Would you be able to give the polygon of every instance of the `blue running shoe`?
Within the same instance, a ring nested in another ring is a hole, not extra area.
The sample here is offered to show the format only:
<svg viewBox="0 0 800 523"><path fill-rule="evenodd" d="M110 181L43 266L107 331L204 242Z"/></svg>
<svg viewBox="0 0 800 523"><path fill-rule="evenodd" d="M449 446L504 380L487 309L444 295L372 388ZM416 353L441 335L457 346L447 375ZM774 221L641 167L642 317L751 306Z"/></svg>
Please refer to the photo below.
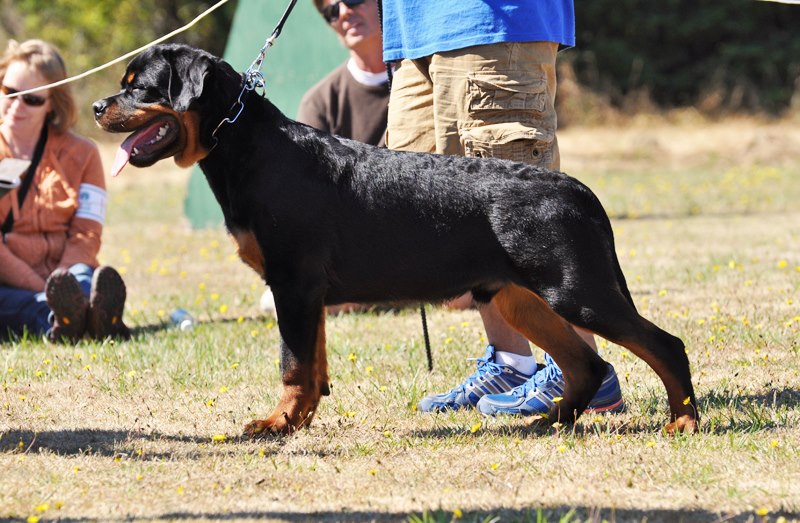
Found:
<svg viewBox="0 0 800 523"><path fill-rule="evenodd" d="M549 355L545 354L545 365L528 381L506 393L487 395L480 399L477 406L478 410L483 414L492 416L498 414L526 415L547 414L563 394L565 387L565 381L561 370ZM587 408L585 412L618 412L624 409L624 405L618 380L613 366L609 364L607 373L598 391Z"/></svg>
<svg viewBox="0 0 800 523"><path fill-rule="evenodd" d="M510 366L496 363L495 348L489 344L483 357L477 359L477 370L461 384L448 392L424 397L418 404L417 409L422 412L438 412L476 406L480 398L488 394L497 394L511 390L515 387L528 381L532 376L520 372Z"/></svg>

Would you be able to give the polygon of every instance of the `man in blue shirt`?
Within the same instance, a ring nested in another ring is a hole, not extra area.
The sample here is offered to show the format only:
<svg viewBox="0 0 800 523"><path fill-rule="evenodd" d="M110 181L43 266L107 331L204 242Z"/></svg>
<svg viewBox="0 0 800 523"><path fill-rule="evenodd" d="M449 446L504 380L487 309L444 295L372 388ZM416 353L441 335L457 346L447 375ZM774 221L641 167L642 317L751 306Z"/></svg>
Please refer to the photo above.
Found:
<svg viewBox="0 0 800 523"><path fill-rule="evenodd" d="M495 157L559 170L560 162L556 133L557 122L555 110L556 78L555 65L558 49L575 45L573 0L460 0L456 1L406 0L383 0L384 61L396 63L389 106L387 146L393 149L479 157ZM417 409L426 413L473 406L486 414L546 414L564 391L565 382L560 369L547 354L544 365L538 367L527 340L507 324L492 303L479 308L490 345L478 361L476 372L450 391L422 398ZM624 404L615 371L610 365L606 377L588 408L597 411L621 410ZM578 330L580 337L596 350L592 333Z"/></svg>

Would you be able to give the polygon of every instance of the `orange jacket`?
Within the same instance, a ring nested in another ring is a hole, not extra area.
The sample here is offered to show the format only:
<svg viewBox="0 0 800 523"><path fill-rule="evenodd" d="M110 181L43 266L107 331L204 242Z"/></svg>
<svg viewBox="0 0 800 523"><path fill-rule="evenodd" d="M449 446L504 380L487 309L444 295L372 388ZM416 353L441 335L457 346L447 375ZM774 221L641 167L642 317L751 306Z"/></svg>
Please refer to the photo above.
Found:
<svg viewBox="0 0 800 523"><path fill-rule="evenodd" d="M51 126L43 154L31 186L20 210L16 188L0 198L0 224L5 221L10 208L14 216L14 227L0 243L0 285L39 292L44 290L45 280L54 269L83 263L96 268L105 211L105 188L104 173L98 149L92 142L71 132L57 133ZM8 146L0 134L0 159L11 156ZM79 210L81 199L85 203Z"/></svg>

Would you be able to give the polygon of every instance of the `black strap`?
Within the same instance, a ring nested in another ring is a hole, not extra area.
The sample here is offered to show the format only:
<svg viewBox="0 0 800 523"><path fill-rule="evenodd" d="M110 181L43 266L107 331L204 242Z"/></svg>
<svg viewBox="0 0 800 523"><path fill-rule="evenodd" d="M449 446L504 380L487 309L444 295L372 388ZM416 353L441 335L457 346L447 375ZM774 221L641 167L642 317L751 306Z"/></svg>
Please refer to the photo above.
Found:
<svg viewBox="0 0 800 523"><path fill-rule="evenodd" d="M17 193L18 199L18 208L22 208L23 203L33 181L39 163L42 157L48 134L48 128L46 123L43 128L33 154L31 161ZM14 221L13 214L13 209L10 209L5 221L2 226L2 232L4 242L5 240L5 235L9 233L13 228Z"/></svg>

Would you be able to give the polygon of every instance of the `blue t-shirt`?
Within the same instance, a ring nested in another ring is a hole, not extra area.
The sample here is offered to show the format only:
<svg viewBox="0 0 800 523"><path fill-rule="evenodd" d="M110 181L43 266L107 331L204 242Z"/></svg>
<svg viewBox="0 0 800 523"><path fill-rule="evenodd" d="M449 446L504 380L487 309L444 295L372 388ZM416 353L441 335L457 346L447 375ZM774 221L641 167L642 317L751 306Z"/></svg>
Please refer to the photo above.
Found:
<svg viewBox="0 0 800 523"><path fill-rule="evenodd" d="M413 59L472 46L502 42L552 41L567 46L575 46L575 25L573 0L383 0L383 22L384 60L391 61L403 58Z"/></svg>

